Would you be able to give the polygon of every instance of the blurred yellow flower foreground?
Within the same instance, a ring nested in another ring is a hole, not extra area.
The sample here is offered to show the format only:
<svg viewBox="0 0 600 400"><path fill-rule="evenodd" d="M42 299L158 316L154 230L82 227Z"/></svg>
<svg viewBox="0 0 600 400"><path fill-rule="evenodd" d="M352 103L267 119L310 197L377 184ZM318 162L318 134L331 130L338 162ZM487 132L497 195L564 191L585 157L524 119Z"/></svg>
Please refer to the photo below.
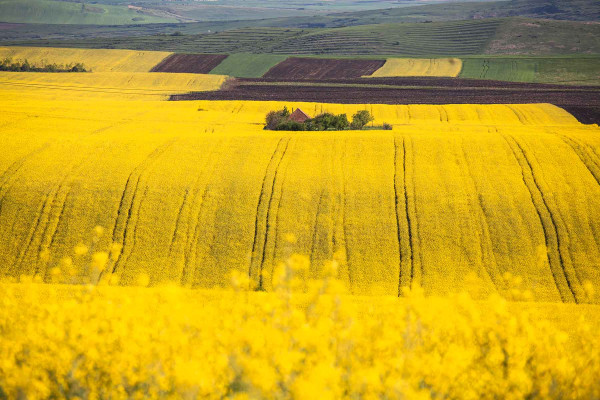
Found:
<svg viewBox="0 0 600 400"><path fill-rule="evenodd" d="M336 276L336 262L329 263L326 276L316 282L302 279L308 268L308 260L296 255L272 274L273 293L249 291L247 273L233 273L231 290L191 290L172 285L153 288L54 284L39 284L30 279L0 284L0 398L18 399L59 398L217 398L316 399L339 398L365 399L512 398L600 398L600 344L595 329L577 316L569 334L557 327L548 313L538 312L535 303L508 302L497 295L481 302L464 293L446 297L425 297L420 289L407 290L402 298L348 296ZM571 307L598 307L591 305L563 305Z"/></svg>

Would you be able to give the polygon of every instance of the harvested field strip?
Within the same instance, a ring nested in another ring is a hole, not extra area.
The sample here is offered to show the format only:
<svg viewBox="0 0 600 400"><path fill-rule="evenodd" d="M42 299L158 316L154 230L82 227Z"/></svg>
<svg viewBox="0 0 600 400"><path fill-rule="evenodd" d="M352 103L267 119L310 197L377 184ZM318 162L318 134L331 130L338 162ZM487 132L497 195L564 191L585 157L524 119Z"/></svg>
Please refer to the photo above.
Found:
<svg viewBox="0 0 600 400"><path fill-rule="evenodd" d="M170 52L148 51L142 51L111 49L86 49L64 48L24 47L0 47L0 59L10 58L14 61L19 60L26 60L35 65L50 64L57 64L64 65L82 63L87 70L93 72L149 72L153 67L171 54Z"/></svg>
<svg viewBox="0 0 600 400"><path fill-rule="evenodd" d="M148 274L153 285L163 281L176 281L192 287L226 286L231 269L248 271L255 286L270 289L273 264L297 253L308 255L314 262L305 277L319 276L324 260L338 259L340 276L356 293L397 295L400 287L419 282L431 294L464 288L467 274L477 275L482 293L508 293L501 280L505 271L523 277L525 287L535 287L534 298L540 301L583 301L582 285L590 280L598 289L600 253L600 187L594 175L599 163L600 142L597 127L582 125L562 109L549 105L415 105L405 106L258 102L181 102L97 100L56 101L10 95L1 97L0 137L6 150L0 156L0 274L14 276L37 270L42 274L72 252L74 244L87 242L94 225L105 226L106 232L94 249L105 250L114 242L122 245L122 252L101 278L131 285L141 271ZM395 126L393 131L323 132L263 132L264 113L286 105L313 114L325 111L350 114L368 108L376 118L375 125L385 120ZM47 249L50 259L42 261L39 254ZM121 115L123 123L115 124L113 115ZM20 124L6 123L20 118Z"/></svg>
<svg viewBox="0 0 600 400"><path fill-rule="evenodd" d="M443 77L457 77L462 68L462 61L456 58L436 59L399 59L395 58L386 60L385 65L367 77L401 77L420 76Z"/></svg>
<svg viewBox="0 0 600 400"><path fill-rule="evenodd" d="M299 58L291 57L280 63L269 70L264 76L264 78L293 79L315 79L358 78L362 76L371 74L384 65L385 60L363 60L331 59L309 58Z"/></svg>
<svg viewBox="0 0 600 400"><path fill-rule="evenodd" d="M187 73L208 74L224 60L227 58L227 55L211 54L172 54L151 69L151 72Z"/></svg>
<svg viewBox="0 0 600 400"><path fill-rule="evenodd" d="M0 72L0 86L4 92L12 90L22 95L41 96L50 98L63 99L92 96L92 97L133 98L165 98L174 92L184 93L191 90L217 90L225 80L224 76L212 75L186 74L154 73L131 73L117 72L72 74L40 73Z"/></svg>

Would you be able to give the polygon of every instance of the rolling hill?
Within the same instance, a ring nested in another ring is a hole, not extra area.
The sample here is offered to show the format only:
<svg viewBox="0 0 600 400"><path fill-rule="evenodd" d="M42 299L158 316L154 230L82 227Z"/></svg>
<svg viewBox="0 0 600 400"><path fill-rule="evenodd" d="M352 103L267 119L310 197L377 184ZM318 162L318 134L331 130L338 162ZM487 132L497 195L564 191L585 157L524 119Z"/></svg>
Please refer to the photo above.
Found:
<svg viewBox="0 0 600 400"><path fill-rule="evenodd" d="M0 0L0 22L17 23L70 24L109 25L140 24L172 22L177 22L177 18L162 17L141 13L133 9L129 9L125 6L116 6L92 3L74 2L47 0Z"/></svg>
<svg viewBox="0 0 600 400"><path fill-rule="evenodd" d="M69 88L7 85L0 80L2 109L0 134L5 148L0 160L0 273L13 276L36 273L47 277L49 266L71 253L78 242L85 243L96 224L108 231L95 248L104 249L115 243L123 249L109 268L123 285L133 282L141 271L149 275L153 284L170 279L199 288L226 284L231 269L247 270L256 285L267 285L274 263L293 253L307 254L312 260L311 274L319 274L319 265L335 256L344 260L338 276L356 293L398 294L398 288L416 281L430 293L442 294L461 287L465 274L474 273L482 279L483 292L502 291L499 280L504 271L522 276L527 287L534 287L536 301L582 301L584 282L597 283L599 209L598 127L579 124L569 113L550 105L461 105L427 106L350 105L261 102L172 102L125 100L117 93L71 95ZM267 110L297 106L312 115L325 110L350 114L366 107L375 115L377 124L386 121L394 125L393 131L291 133L262 131L262 121ZM41 260L39 254L48 251L50 261Z"/></svg>

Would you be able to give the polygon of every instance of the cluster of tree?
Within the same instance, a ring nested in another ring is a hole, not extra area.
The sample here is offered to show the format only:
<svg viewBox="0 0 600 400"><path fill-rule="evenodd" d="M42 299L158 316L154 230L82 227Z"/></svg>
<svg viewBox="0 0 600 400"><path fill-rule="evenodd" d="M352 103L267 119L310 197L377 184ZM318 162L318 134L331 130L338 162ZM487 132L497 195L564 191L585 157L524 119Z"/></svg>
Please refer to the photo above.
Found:
<svg viewBox="0 0 600 400"><path fill-rule="evenodd" d="M348 119L346 114L340 114L336 115L329 113L324 113L320 114L315 117L302 122L295 121L290 118L291 114L286 106L282 110L269 112L266 117L266 124L264 130L293 131L319 131L360 130L365 129L368 123L373 121L374 117L366 110L359 111L353 115L351 123ZM381 126L371 128L378 129L391 130L392 126L386 123Z"/></svg>
<svg viewBox="0 0 600 400"><path fill-rule="evenodd" d="M83 64L80 63L64 65L54 64L48 64L46 63L41 66L37 66L31 63L27 60L18 60L13 62L13 60L9 58L0 61L0 71L23 72L87 72Z"/></svg>

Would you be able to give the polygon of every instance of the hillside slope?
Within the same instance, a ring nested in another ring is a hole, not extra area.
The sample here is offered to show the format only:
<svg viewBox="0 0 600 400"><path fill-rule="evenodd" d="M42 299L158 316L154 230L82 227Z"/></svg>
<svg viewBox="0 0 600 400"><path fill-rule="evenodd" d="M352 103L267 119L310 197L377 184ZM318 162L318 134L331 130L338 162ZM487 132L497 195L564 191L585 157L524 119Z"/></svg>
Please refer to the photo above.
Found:
<svg viewBox="0 0 600 400"><path fill-rule="evenodd" d="M161 17L140 13L125 6L115 6L99 4L88 4L81 2L73 2L49 0L0 0L0 22L21 23L66 24L112 25L129 24L140 24L168 22L176 22L178 19Z"/></svg>
<svg viewBox="0 0 600 400"><path fill-rule="evenodd" d="M523 277L525 287L534 287L536 300L569 302L581 299L584 281L600 282L597 266L600 261L600 184L598 128L580 125L571 115L551 105L494 106L378 106L243 102L143 103L114 100L43 101L46 89L2 87L0 133L4 150L0 156L0 273L14 276L35 272L43 276L79 242L87 243L95 225L104 226L106 233L95 249L108 249L114 242L123 249L109 268L123 284L131 283L142 270L150 275L152 283L173 279L192 286L209 287L226 284L230 269L247 270L256 285L267 287L274 263L296 252L311 256L311 274L318 275L323 262L335 256L344 261L338 275L357 293L397 294L399 287L416 281L432 294L460 288L469 272L483 279L483 292L496 292L499 276L507 271ZM395 124L394 131L334 132L308 133L264 132L261 125L266 111L284 106L301 108L311 115L324 110L349 113L368 107L378 120ZM49 251L49 261L39 258Z"/></svg>
<svg viewBox="0 0 600 400"><path fill-rule="evenodd" d="M0 30L0 43L33 46L100 48L116 48L197 53L230 54L239 53L266 54L287 54L352 56L356 55L375 56L441 57L486 54L568 55L573 54L600 54L600 23L561 21L547 21L519 18L492 19L423 23L401 23L353 26L333 29L310 29L267 27L237 28L196 34L194 30L185 31L185 25L175 24L171 27L150 25L148 29L141 27L131 31L118 28L100 28L99 32L79 28L71 31L57 32L44 26L44 36L49 39L40 40L35 31L18 26ZM182 27L183 31L173 35L155 34L162 29L176 30Z"/></svg>

